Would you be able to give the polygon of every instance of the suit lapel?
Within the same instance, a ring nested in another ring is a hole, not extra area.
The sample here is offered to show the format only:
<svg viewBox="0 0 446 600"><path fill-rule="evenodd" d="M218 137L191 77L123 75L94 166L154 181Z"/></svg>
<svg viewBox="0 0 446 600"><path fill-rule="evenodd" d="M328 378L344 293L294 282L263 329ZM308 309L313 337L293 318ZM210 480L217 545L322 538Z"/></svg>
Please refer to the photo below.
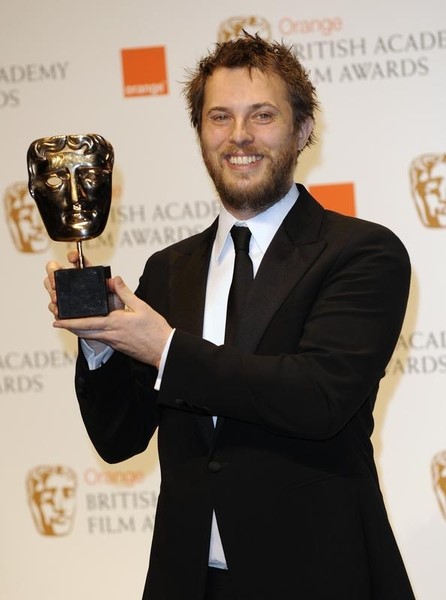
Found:
<svg viewBox="0 0 446 600"><path fill-rule="evenodd" d="M195 238L196 243L191 245L190 251L183 254L172 251L170 257L169 295L170 299L170 322L173 327L181 329L193 335L202 336L207 278L213 243L217 229L218 219L208 229ZM211 447L215 431L212 418L208 416L195 414L191 415L196 421L197 425L209 447Z"/></svg>
<svg viewBox="0 0 446 600"><path fill-rule="evenodd" d="M169 286L170 308L169 312L172 326L183 330L195 335L201 336L202 332L207 278L210 258L218 221L215 221L210 227L197 237L197 242L188 253L182 254L172 251L170 258L170 269Z"/></svg>

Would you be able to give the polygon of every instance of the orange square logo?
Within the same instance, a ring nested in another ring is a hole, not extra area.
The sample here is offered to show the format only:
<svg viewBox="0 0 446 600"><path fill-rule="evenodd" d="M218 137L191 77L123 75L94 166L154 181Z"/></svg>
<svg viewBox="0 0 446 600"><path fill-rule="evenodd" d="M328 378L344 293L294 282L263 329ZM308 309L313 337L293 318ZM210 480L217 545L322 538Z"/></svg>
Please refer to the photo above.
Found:
<svg viewBox="0 0 446 600"><path fill-rule="evenodd" d="M121 50L124 97L160 95L168 94L167 74L165 54L165 49L162 45L158 47L150 47L126 49Z"/></svg>
<svg viewBox="0 0 446 600"><path fill-rule="evenodd" d="M351 216L356 216L355 196L354 183L340 183L338 184L332 184L310 185L309 188L310 193L327 209Z"/></svg>

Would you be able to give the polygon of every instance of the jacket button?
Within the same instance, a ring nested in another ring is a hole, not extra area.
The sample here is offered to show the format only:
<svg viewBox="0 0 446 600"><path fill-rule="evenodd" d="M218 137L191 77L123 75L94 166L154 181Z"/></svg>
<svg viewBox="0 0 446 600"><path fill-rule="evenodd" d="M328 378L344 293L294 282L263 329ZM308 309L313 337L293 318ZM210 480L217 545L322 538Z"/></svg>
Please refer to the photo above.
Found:
<svg viewBox="0 0 446 600"><path fill-rule="evenodd" d="M216 473L218 473L221 469L221 465L219 462L215 461L210 461L208 464L208 468L211 472Z"/></svg>

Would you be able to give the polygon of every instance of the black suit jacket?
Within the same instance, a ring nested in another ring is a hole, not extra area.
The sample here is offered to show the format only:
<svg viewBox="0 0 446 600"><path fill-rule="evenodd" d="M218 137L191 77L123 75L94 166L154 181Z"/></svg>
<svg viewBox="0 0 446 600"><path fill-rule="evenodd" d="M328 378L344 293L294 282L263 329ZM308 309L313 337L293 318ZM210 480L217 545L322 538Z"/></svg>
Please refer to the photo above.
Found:
<svg viewBox="0 0 446 600"><path fill-rule="evenodd" d="M116 352L105 366L90 373L82 356L78 360L76 384L82 415L92 441L103 458L113 463L144 450L157 426L161 483L145 600L200 600L203 596L208 555L212 510L215 510L231 577L240 600L327 600L410 600L413 594L387 518L377 478L370 438L373 427L372 412L380 379L395 346L405 312L410 276L409 256L395 234L379 225L325 211L300 185L300 195L268 248L250 291L235 347L218 346L201 339L207 271L217 223L202 233L153 255L148 261L136 293L176 326L159 393L152 390L157 371ZM217 428L213 427L211 415L219 416Z"/></svg>

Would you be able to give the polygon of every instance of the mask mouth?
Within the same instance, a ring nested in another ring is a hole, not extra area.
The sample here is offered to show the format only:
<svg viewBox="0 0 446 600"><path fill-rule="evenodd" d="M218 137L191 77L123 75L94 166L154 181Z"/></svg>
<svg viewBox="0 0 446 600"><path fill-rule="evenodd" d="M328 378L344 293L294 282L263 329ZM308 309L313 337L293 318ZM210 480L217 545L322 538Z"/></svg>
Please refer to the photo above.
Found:
<svg viewBox="0 0 446 600"><path fill-rule="evenodd" d="M96 219L98 215L98 212L94 210L83 210L79 211L68 211L63 213L62 218L64 225L76 228L77 229L84 228L88 227L90 223Z"/></svg>

